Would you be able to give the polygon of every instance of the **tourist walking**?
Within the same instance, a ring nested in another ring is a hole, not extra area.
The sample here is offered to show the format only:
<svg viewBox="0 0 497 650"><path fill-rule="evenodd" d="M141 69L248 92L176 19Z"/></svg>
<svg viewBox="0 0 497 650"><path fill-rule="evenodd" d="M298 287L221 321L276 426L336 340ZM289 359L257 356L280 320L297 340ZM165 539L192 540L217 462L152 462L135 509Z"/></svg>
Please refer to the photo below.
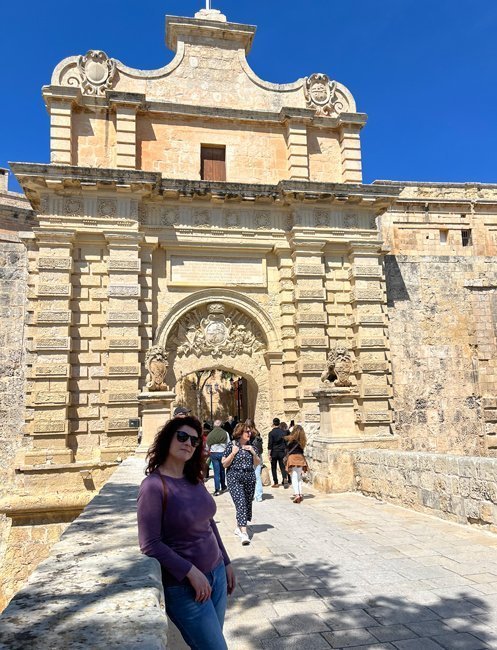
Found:
<svg viewBox="0 0 497 650"><path fill-rule="evenodd" d="M186 643L194 650L228 650L223 634L223 626L228 595L235 589L235 576L228 556L214 520L216 509L215 501L205 488L203 481L202 426L197 418L186 416L168 421L158 433L147 455L146 477L140 487L138 499L138 527L140 548L143 553L158 560L161 565L167 615L179 629Z"/></svg>
<svg viewBox="0 0 497 650"><path fill-rule="evenodd" d="M252 501L254 497L256 479L254 468L261 464L255 448L250 442L252 430L244 423L239 423L235 428L233 434L233 440L228 444L222 461L227 473L227 481L228 489L235 505L237 526L234 533L239 536L243 545L251 544L247 531L247 524L252 518Z"/></svg>
<svg viewBox="0 0 497 650"><path fill-rule="evenodd" d="M221 420L215 420L213 430L207 435L207 444L209 449L210 457L214 475L214 485L215 489L213 496L218 496L227 490L225 474L225 469L221 462L228 443L230 442L230 438L229 434L225 429L221 427Z"/></svg>
<svg viewBox="0 0 497 650"><path fill-rule="evenodd" d="M287 484L288 478L284 463L284 458L286 454L286 442L285 440L286 432L280 428L280 419L276 417L273 420L273 428L270 432L268 438L268 451L271 464L271 469L273 480L273 488L279 487L277 471L277 465L278 465L281 473L283 485Z"/></svg>
<svg viewBox="0 0 497 650"><path fill-rule="evenodd" d="M263 442L262 437L255 424L254 420L248 419L244 422L246 426L250 427L251 431L251 443L255 448L261 462L255 467L256 484L255 487L255 501L262 502L263 498L263 487L261 475L263 464Z"/></svg>
<svg viewBox="0 0 497 650"><path fill-rule="evenodd" d="M287 450L288 448L287 456L286 469L291 478L292 487L294 492L293 503L300 503L303 499L303 489L302 472L308 470L307 462L304 455L304 451L306 444L306 435L302 426L298 425L293 427L292 433L286 436Z"/></svg>

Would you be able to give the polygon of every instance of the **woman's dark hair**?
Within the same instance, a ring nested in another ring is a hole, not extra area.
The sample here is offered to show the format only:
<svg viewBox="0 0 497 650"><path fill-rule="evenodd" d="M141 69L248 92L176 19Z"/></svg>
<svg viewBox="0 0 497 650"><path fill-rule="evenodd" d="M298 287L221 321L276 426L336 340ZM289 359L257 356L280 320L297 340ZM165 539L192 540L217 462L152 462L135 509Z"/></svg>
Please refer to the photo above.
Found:
<svg viewBox="0 0 497 650"><path fill-rule="evenodd" d="M155 471L166 459L168 455L172 439L176 432L187 425L196 431L201 442L195 449L191 458L185 463L184 470L184 476L191 483L196 484L203 480L204 456L204 446L202 442L202 426L200 422L196 417L190 416L179 418L174 418L166 422L164 426L159 430L147 454L147 466L144 474L148 475Z"/></svg>

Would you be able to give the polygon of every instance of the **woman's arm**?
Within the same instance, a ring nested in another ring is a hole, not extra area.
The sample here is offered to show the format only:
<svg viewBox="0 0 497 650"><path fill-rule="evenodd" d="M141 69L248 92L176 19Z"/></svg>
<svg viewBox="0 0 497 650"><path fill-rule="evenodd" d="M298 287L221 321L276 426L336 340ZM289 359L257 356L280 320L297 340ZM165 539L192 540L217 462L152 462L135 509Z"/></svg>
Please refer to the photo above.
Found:
<svg viewBox="0 0 497 650"><path fill-rule="evenodd" d="M239 450L239 447L236 445L231 445L231 451L228 447L225 453L225 455L221 460L223 467L226 469L230 466Z"/></svg>
<svg viewBox="0 0 497 650"><path fill-rule="evenodd" d="M236 579L234 571L230 560L223 543L218 530L217 525L213 519L210 520L212 530L213 530L215 536L222 554L226 572L227 582L227 591L229 595L233 592L236 586Z"/></svg>

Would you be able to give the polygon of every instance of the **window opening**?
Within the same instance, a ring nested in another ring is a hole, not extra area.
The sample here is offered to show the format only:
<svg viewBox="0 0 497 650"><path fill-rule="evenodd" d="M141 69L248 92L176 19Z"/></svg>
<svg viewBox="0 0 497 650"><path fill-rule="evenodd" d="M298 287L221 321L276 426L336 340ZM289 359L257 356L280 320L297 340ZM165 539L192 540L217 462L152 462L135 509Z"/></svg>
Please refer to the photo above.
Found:
<svg viewBox="0 0 497 650"><path fill-rule="evenodd" d="M201 145L201 167L200 174L202 180L219 181L226 181L226 146Z"/></svg>
<svg viewBox="0 0 497 650"><path fill-rule="evenodd" d="M462 247L467 247L472 245L472 233L471 229L462 229L461 232Z"/></svg>

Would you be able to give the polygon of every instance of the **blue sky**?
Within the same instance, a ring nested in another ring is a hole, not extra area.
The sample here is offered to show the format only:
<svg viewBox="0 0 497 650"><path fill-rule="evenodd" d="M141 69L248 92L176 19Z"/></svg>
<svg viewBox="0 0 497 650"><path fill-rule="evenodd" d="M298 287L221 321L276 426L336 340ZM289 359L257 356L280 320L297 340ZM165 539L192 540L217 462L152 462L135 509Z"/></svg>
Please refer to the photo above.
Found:
<svg viewBox="0 0 497 650"><path fill-rule="evenodd" d="M460 182L497 182L497 0L306 0L213 0L213 6L223 11L230 20L259 26L248 62L259 76L271 82L289 82L320 71L348 86L356 98L358 110L370 116L362 135L364 183L379 179ZM206 3L201 0L104 0L82 3L53 0L26 0L2 3L0 18L1 77L2 99L0 103L0 166L7 166L7 161L47 162L49 125L41 94L41 86L49 83L53 67L66 56L85 53L89 49L101 49L130 66L145 69L161 68L173 57L164 44L164 18L165 14L191 16Z"/></svg>

